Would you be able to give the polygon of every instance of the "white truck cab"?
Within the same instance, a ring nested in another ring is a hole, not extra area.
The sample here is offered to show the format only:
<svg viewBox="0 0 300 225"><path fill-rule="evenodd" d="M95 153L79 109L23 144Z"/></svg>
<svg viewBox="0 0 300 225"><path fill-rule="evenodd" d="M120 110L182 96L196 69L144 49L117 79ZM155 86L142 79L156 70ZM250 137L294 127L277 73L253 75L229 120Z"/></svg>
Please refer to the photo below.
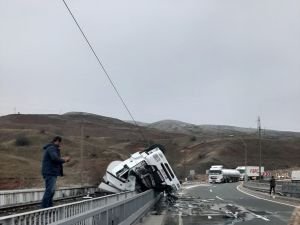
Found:
<svg viewBox="0 0 300 225"><path fill-rule="evenodd" d="M99 188L106 191L116 193L124 191L131 191L135 190L141 192L152 188L161 191L171 192L175 192L180 189L180 183L162 151L161 150L158 145L154 145L143 152L137 152L132 154L130 158L124 161L114 161L110 163L103 178L104 182L99 185Z"/></svg>
<svg viewBox="0 0 300 225"><path fill-rule="evenodd" d="M222 181L223 176L222 173L223 166L221 165L213 165L209 170L209 183L221 183Z"/></svg>
<svg viewBox="0 0 300 225"><path fill-rule="evenodd" d="M209 171L209 183L220 183L235 182L239 181L241 176L239 171L235 169L224 169L222 165L216 165L211 167Z"/></svg>

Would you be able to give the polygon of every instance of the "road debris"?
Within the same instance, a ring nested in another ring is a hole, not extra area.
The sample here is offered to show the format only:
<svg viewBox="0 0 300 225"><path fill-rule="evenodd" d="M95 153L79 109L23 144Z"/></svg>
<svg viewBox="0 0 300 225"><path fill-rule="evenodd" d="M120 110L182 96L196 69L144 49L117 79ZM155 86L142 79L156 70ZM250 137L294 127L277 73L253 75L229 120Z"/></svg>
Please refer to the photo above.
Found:
<svg viewBox="0 0 300 225"><path fill-rule="evenodd" d="M269 213L263 212L254 212L239 205L233 204L230 202L222 201L221 203L218 198L214 199L204 199L199 196L191 196L187 194L181 194L176 196L179 197L173 205L169 205L166 209L168 211L166 220L165 225L169 225L175 222L183 222L183 224L194 224L195 222L200 224L210 224L209 221L213 221L213 224L222 224L233 225L238 222L251 220L255 218L259 218L267 221L267 217L264 216Z"/></svg>

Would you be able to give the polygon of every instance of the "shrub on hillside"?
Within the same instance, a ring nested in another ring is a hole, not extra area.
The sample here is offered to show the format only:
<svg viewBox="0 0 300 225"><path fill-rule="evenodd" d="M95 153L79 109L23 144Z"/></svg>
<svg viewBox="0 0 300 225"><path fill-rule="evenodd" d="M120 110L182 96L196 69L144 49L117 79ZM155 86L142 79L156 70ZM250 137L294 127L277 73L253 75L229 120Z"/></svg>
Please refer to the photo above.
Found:
<svg viewBox="0 0 300 225"><path fill-rule="evenodd" d="M194 136L193 135L190 139L190 141L196 141L197 138Z"/></svg>
<svg viewBox="0 0 300 225"><path fill-rule="evenodd" d="M40 134L46 134L46 130L44 129L40 129L39 133L40 131Z"/></svg>
<svg viewBox="0 0 300 225"><path fill-rule="evenodd" d="M63 131L59 129L54 132L54 133L59 136L64 136L63 133Z"/></svg>
<svg viewBox="0 0 300 225"><path fill-rule="evenodd" d="M97 154L95 153L91 153L90 156L92 158L97 158Z"/></svg>
<svg viewBox="0 0 300 225"><path fill-rule="evenodd" d="M18 146L26 146L30 145L30 143L29 139L25 136L18 136L15 141L15 145Z"/></svg>

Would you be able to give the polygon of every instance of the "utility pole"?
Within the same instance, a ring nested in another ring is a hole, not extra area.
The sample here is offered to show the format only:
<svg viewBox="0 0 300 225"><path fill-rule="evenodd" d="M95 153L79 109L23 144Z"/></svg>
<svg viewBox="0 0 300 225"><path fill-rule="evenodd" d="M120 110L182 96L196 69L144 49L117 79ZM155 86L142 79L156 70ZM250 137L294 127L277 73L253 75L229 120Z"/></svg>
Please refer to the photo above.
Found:
<svg viewBox="0 0 300 225"><path fill-rule="evenodd" d="M80 178L81 188L83 185L83 140L84 142L83 137L83 129L84 129L83 125L83 121L81 121L80 130L81 139L80 144Z"/></svg>
<svg viewBox="0 0 300 225"><path fill-rule="evenodd" d="M262 155L261 142L261 123L259 115L258 117L258 122L257 120L258 130L259 146L259 180L261 180L261 166L262 160L261 153Z"/></svg>
<svg viewBox="0 0 300 225"><path fill-rule="evenodd" d="M245 155L245 163L244 161L245 165L245 172L244 181L246 182L248 178L247 177L247 145L243 138L240 138L243 143L244 147Z"/></svg>
<svg viewBox="0 0 300 225"><path fill-rule="evenodd" d="M184 151L184 180L187 176L186 167L186 151Z"/></svg>
<svg viewBox="0 0 300 225"><path fill-rule="evenodd" d="M185 181L186 177L186 149L182 149L180 152L184 154L183 157L183 173L182 173L184 181Z"/></svg>

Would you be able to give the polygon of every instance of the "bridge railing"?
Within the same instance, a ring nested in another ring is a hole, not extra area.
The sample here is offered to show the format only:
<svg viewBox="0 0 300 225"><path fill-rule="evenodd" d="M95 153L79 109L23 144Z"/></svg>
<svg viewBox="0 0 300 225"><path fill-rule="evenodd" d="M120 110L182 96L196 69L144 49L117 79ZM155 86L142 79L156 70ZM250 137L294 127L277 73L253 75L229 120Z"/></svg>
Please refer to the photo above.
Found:
<svg viewBox="0 0 300 225"><path fill-rule="evenodd" d="M41 201L42 198L44 193L44 189L42 188L38 188L40 189L26 189L12 190L0 191L0 208L3 206L17 205L20 204L35 202ZM89 193L91 194L98 190L96 187L67 187L65 188L61 188L56 190L55 194L54 199L58 199L66 197L72 197Z"/></svg>
<svg viewBox="0 0 300 225"><path fill-rule="evenodd" d="M42 225L51 224L56 225L60 224L65 225L92 225L96 224L111 225L115 225L119 224L124 225L131 224L138 219L157 201L160 196L156 194L152 189L145 192L138 194L134 192L128 192L117 194L76 202L54 207L4 217L0 217L0 225Z"/></svg>

